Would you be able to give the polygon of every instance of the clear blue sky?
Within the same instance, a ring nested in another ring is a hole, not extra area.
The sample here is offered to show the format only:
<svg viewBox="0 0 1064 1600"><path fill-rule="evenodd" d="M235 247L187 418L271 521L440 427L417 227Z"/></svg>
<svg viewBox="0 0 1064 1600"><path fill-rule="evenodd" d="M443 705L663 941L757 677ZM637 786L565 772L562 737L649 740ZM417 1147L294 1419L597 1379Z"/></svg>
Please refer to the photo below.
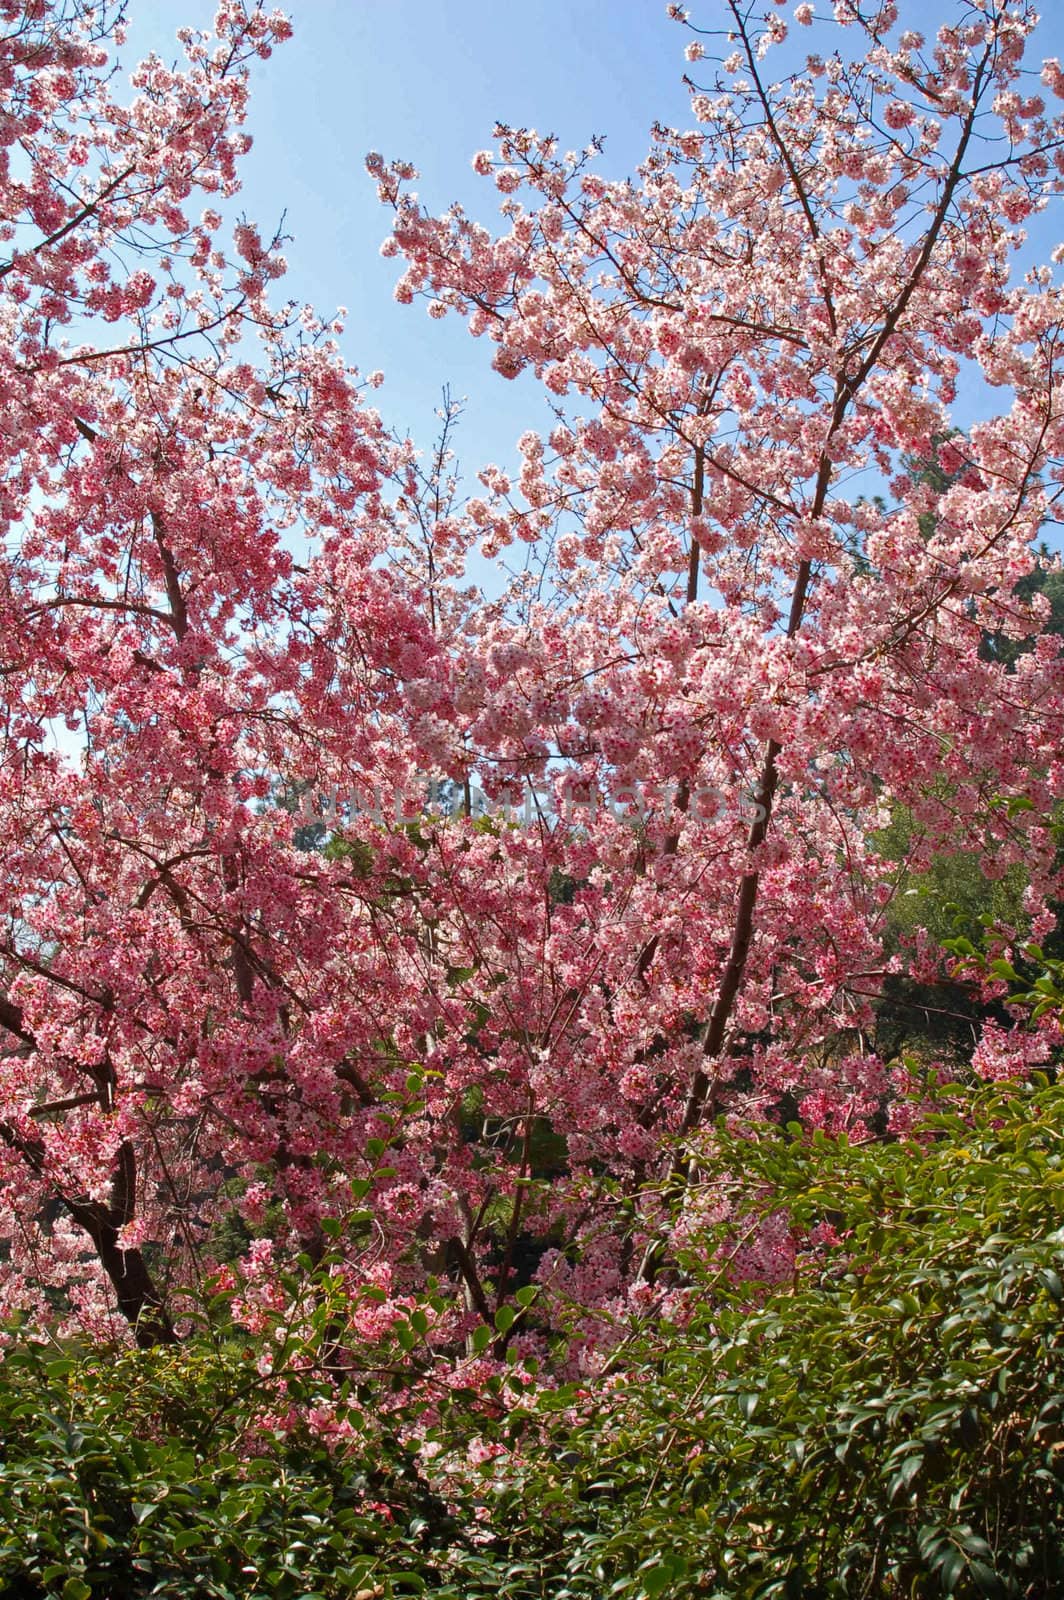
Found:
<svg viewBox="0 0 1064 1600"><path fill-rule="evenodd" d="M564 147L582 148L593 134L607 135L604 169L625 175L645 156L651 122L687 120L683 49L688 36L655 0L526 0L520 6L468 0L288 0L295 35L256 69L248 127L255 143L245 162L241 204L266 232L286 210L288 275L278 288L328 313L340 303L350 310L344 351L363 371L384 370L387 382L375 399L386 419L428 447L442 384L470 400L458 445L467 476L486 460L511 460L514 438L531 423L526 411L536 386L508 385L490 370L491 348L472 339L458 320L429 321L423 305L400 307L391 298L400 265L378 255L391 221L362 165L369 149L412 161L421 173L416 190L438 212L457 199L490 219L495 189L470 169L472 153L489 145L496 119L556 133ZM149 48L174 59L177 27L209 25L212 0L131 0L129 39L121 57L130 64Z"/></svg>
<svg viewBox="0 0 1064 1600"><path fill-rule="evenodd" d="M435 212L458 199L490 223L494 186L472 174L470 156L489 144L496 119L557 134L564 147L581 148L594 133L607 136L602 169L618 177L631 171L645 155L652 121L684 125L688 119L683 48L690 34L666 18L662 0L394 0L283 0L295 36L256 68L248 127L255 142L245 163L242 207L267 230L287 211L289 276L279 288L329 314L340 303L350 310L344 351L364 372L382 368L388 381L376 397L385 419L427 447L432 441L434 409L443 383L470 400L457 445L467 481L485 461L511 462L515 437L542 416L532 380L508 384L490 371L490 346L471 339L459 320L429 321L421 304L401 308L391 298L398 265L378 255L390 222L363 167L369 149L412 161L421 172L416 189ZM122 61L129 66L150 48L173 60L178 26L209 26L212 0L129 0L130 34ZM1034 54L1064 56L1064 0L1046 0ZM902 21L927 31L957 10L952 0L901 0ZM723 19L723 0L687 0L695 23L712 28ZM1039 227L1064 240L1064 200L1058 218ZM812 45L809 31L794 29L798 43Z"/></svg>

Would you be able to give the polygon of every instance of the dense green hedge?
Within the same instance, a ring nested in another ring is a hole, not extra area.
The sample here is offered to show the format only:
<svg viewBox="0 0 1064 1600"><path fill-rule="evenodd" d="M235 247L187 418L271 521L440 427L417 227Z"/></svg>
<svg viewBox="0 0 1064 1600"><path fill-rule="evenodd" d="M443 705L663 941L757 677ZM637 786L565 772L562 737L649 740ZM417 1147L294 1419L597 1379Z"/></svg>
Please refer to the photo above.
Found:
<svg viewBox="0 0 1064 1600"><path fill-rule="evenodd" d="M331 1450L314 1426L256 1433L255 1419L280 1398L257 1373L250 1343L206 1332L181 1350L70 1355L20 1340L0 1366L0 1594L13 1597L387 1596L429 1592L452 1600L685 1596L1049 1596L1064 1593L1064 1089L1042 1082L940 1094L941 1111L916 1142L858 1146L782 1130L720 1129L702 1181L731 1187L733 1213L697 1238L684 1265L692 1315L684 1328L651 1322L614 1353L606 1380L580 1387L467 1391L396 1404L397 1370L365 1374L344 1393L353 1442ZM789 1283L770 1291L733 1279L728 1253L761 1212L784 1208L797 1238L829 1221L843 1242L808 1250ZM308 1414L331 1389L312 1336L283 1362L288 1402ZM434 1459L418 1458L401 1438L415 1427L439 1447ZM416 1312L385 1363L407 1361Z"/></svg>
<svg viewBox="0 0 1064 1600"><path fill-rule="evenodd" d="M0 1596L99 1597L273 1596L352 1595L373 1588L381 1554L409 1539L415 1551L426 1519L418 1510L423 1499L449 1538L453 1535L444 1508L434 1507L410 1460L385 1430L373 1429L372 1447L344 1458L329 1450L311 1428L254 1435L246 1427L266 1395L241 1347L201 1341L174 1351L131 1352L116 1359L60 1357L27 1344L8 1356L0 1373L0 1428L4 1437L0 1475ZM322 1380L288 1374L290 1399L311 1408ZM382 1516L376 1501L400 1509L400 1523ZM397 1573L404 1563L386 1555L385 1566Z"/></svg>
<svg viewBox="0 0 1064 1600"><path fill-rule="evenodd" d="M758 1208L786 1206L798 1231L829 1220L845 1241L805 1262L794 1281L750 1309L751 1285L713 1283L683 1332L658 1331L625 1356L626 1384L582 1425L552 1442L573 1464L566 1483L571 1541L566 1583L541 1592L562 1595L877 1596L1050 1596L1064 1593L1064 1090L1045 1083L958 1094L956 1108L932 1120L934 1143L863 1146L780 1134L723 1138L715 1155L721 1173L742 1171L747 1197L713 1241L724 1250ZM514 1495L513 1514L521 1496L546 1502L544 1473Z"/></svg>

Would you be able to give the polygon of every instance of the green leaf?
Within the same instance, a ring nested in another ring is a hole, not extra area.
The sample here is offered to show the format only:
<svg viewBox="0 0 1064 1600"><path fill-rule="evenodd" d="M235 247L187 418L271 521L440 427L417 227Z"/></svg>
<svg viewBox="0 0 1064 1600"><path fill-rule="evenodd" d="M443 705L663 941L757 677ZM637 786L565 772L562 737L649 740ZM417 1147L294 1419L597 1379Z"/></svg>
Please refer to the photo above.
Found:
<svg viewBox="0 0 1064 1600"><path fill-rule="evenodd" d="M71 1577L65 1582L62 1592L63 1600L91 1600L92 1591L91 1586L78 1577Z"/></svg>
<svg viewBox="0 0 1064 1600"><path fill-rule="evenodd" d="M1049 1268L1044 1268L1039 1270L1038 1276L1049 1293L1057 1303L1064 1301L1064 1283L1057 1272Z"/></svg>
<svg viewBox="0 0 1064 1600"><path fill-rule="evenodd" d="M951 1547L946 1552L942 1559L939 1569L939 1573L942 1584L943 1592L948 1595L953 1593L960 1578L966 1569L968 1564L965 1557L956 1547Z"/></svg>
<svg viewBox="0 0 1064 1600"><path fill-rule="evenodd" d="M909 1454L903 1461L899 1469L892 1475L888 1489L888 1495L891 1500L895 1499L900 1490L909 1488L924 1464L924 1456L922 1451Z"/></svg>
<svg viewBox="0 0 1064 1600"><path fill-rule="evenodd" d="M496 1329L503 1334L507 1333L513 1325L516 1319L516 1314L512 1306L504 1304L496 1310L494 1321Z"/></svg>
<svg viewBox="0 0 1064 1600"><path fill-rule="evenodd" d="M978 1559L969 1562L969 1572L980 1592L990 1600L1003 1600L1007 1593L1005 1585L993 1568Z"/></svg>

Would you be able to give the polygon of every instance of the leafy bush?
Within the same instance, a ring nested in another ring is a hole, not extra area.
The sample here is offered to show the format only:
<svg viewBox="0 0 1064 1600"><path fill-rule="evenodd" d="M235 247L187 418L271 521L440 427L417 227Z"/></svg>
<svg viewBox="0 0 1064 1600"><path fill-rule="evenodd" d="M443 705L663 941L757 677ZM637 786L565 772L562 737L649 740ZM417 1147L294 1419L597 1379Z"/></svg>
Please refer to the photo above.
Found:
<svg viewBox="0 0 1064 1600"><path fill-rule="evenodd" d="M268 1383L259 1377L249 1349L202 1338L182 1348L62 1357L34 1342L16 1347L4 1359L0 1389L0 1424L4 1437L0 1475L0 1596L78 1600L143 1596L294 1597L377 1595L380 1573L390 1573L388 1593L421 1593L424 1582L414 1574L403 1584L404 1548L420 1563L432 1541L455 1542L457 1529L419 1476L413 1456L379 1418L363 1415L355 1404L337 1407L323 1375L292 1363ZM314 1423L317 1404L357 1424L347 1448L337 1449ZM270 1412L290 1409L306 1420L270 1427Z"/></svg>
<svg viewBox="0 0 1064 1600"><path fill-rule="evenodd" d="M657 1597L996 1597L1032 1600L1064 1591L1064 1088L1044 1078L1031 1084L938 1089L938 1109L908 1142L858 1145L771 1127L720 1126L700 1158L701 1191L728 1214L693 1234L681 1281L663 1282L685 1315L631 1332L587 1385L536 1386L517 1370L434 1373L419 1307L338 1386L325 1358L340 1307L334 1295L288 1344L205 1331L180 1349L62 1354L36 1343L15 1343L0 1366L0 1595L31 1600L126 1596L389 1597L430 1593L448 1600L653 1600ZM774 1287L739 1275L737 1244L781 1214L798 1249L792 1278Z"/></svg>
<svg viewBox="0 0 1064 1600"><path fill-rule="evenodd" d="M720 1131L706 1179L735 1189L733 1214L705 1235L690 1265L694 1310L687 1327L649 1330L613 1367L617 1378L572 1422L573 1393L557 1393L549 1402L571 1418L552 1432L551 1457L514 1479L502 1499L557 1552L560 1587L530 1591L564 1597L713 1595L722 1597L933 1596L1041 1597L1064 1592L1064 1090L1044 1080L1034 1085L951 1091L920 1142L860 1146L771 1129ZM724 1261L745 1229L783 1208L800 1235L826 1223L842 1242L809 1249L792 1283L752 1298L757 1286L706 1274L706 1249Z"/></svg>

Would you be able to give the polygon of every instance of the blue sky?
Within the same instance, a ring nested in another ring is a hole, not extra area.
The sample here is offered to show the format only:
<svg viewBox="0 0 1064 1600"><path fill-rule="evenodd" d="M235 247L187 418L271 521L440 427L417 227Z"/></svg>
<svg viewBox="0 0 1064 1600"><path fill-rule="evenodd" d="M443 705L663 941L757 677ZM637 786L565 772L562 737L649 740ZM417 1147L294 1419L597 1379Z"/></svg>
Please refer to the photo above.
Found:
<svg viewBox="0 0 1064 1600"><path fill-rule="evenodd" d="M391 297L398 265L378 255L390 221L362 164L368 150L413 161L421 176L415 188L435 212L458 199L490 223L494 189L471 172L471 155L489 144L496 119L556 133L564 147L581 148L594 133L607 136L602 169L617 177L631 172L645 154L653 120L682 125L688 120L683 51L690 34L666 18L664 0L522 0L518 6L483 0L284 0L295 36L256 69L248 128L255 142L244 166L243 209L267 231L286 211L288 277L280 288L326 314L342 303L350 309L344 353L365 372L383 369L387 382L376 398L387 421L429 447L442 384L469 402L457 443L467 483L485 461L511 462L516 435L542 418L537 387L529 378L510 385L490 371L491 347L471 338L459 320L429 321L422 304L400 308ZM129 66L150 48L173 60L180 25L209 26L212 0L130 0L130 36L121 58ZM1034 54L1064 56L1064 0L1046 0ZM953 0L901 0L902 21L929 31L938 19L957 15ZM722 0L688 0L694 21L711 28L723 17ZM1064 238L1063 201L1057 218L1039 227L1055 241ZM803 46L812 34L795 28ZM815 48L831 45L821 32Z"/></svg>
<svg viewBox="0 0 1064 1600"><path fill-rule="evenodd" d="M652 121L686 121L683 48L688 36L655 0L526 0L519 6L457 0L289 0L294 36L256 70L248 128L255 142L244 164L242 205L266 232L286 210L288 276L279 288L327 313L340 303L350 310L344 353L364 371L383 370L387 381L375 399L387 420L429 446L442 384L470 400L457 445L468 477L486 460L509 461L516 436L530 425L527 402L537 403L534 383L508 385L490 370L491 348L471 338L458 320L429 321L423 305L399 307L391 296L400 266L378 255L390 221L362 164L369 149L414 162L421 176L414 188L438 212L457 199L489 218L495 189L471 172L471 155L489 143L497 119L556 133L565 147L582 148L594 133L607 135L604 170L625 175L645 156ZM172 60L178 26L207 26L213 10L210 0L132 0L124 64L153 49Z"/></svg>

